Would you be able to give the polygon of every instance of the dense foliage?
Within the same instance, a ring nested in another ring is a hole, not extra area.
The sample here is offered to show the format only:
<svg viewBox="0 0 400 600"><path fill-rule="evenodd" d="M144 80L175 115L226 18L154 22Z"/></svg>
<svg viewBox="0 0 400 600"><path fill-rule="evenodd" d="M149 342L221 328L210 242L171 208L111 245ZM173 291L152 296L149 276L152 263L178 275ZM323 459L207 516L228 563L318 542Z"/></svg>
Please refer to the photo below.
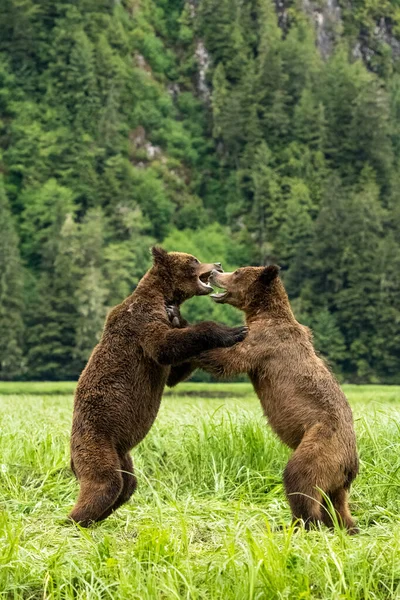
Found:
<svg viewBox="0 0 400 600"><path fill-rule="evenodd" d="M78 375L101 330L106 310L126 296L149 266L149 246L157 240L168 248L193 252L202 260L221 260L226 267L279 261L298 318L313 328L317 345L345 380L400 382L400 70L390 44L373 36L379 22L389 23L392 37L400 31L400 6L397 2L355 1L353 11L343 4L340 24L330 56L323 58L317 45L314 24L300 2L286 2L285 15L277 14L273 0L188 0L0 0L0 333L0 379L72 379ZM215 306L204 297L187 304L189 319L216 318L232 324L242 318L232 308Z"/></svg>

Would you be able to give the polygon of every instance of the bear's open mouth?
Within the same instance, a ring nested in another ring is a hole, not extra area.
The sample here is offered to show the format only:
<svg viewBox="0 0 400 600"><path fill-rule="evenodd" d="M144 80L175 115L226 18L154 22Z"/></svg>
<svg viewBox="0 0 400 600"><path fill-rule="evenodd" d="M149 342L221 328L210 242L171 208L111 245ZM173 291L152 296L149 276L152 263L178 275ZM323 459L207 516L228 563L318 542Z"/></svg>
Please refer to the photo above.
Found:
<svg viewBox="0 0 400 600"><path fill-rule="evenodd" d="M228 292L221 292L219 293L212 293L210 297L216 302L221 302L228 294Z"/></svg>
<svg viewBox="0 0 400 600"><path fill-rule="evenodd" d="M204 290L209 292L213 291L213 289L209 282L210 274L211 276L211 271L207 271L199 275L198 279L200 288Z"/></svg>
<svg viewBox="0 0 400 600"><path fill-rule="evenodd" d="M227 296L229 292L220 284L218 284L214 281L212 281L213 286L218 288L224 290L223 292L219 292L211 294L211 298L216 302L220 302Z"/></svg>
<svg viewBox="0 0 400 600"><path fill-rule="evenodd" d="M208 281L211 274L211 271L207 271L199 275L199 278L202 283L208 284Z"/></svg>

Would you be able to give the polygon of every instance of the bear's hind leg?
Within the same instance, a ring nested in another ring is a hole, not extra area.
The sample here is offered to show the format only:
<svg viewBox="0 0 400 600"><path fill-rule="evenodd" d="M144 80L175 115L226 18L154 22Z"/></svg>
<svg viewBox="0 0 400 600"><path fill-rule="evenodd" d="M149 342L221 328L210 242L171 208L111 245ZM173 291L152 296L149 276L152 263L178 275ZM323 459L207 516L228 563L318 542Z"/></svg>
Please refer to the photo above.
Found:
<svg viewBox="0 0 400 600"><path fill-rule="evenodd" d="M284 484L286 493L294 521L301 519L304 523L305 529L310 529L310 526L315 525L322 521L321 510L321 506L322 496L316 488L304 467L298 457L293 457L288 463L284 472Z"/></svg>
<svg viewBox="0 0 400 600"><path fill-rule="evenodd" d="M302 440L289 461L284 472L284 481L285 489L294 519L302 519L305 524L305 528L309 529L311 525L323 522L322 496L320 490L324 491L330 489L332 461L330 454L330 447L332 440L332 429L321 423L317 423L305 433Z"/></svg>
<svg viewBox="0 0 400 600"><path fill-rule="evenodd" d="M348 503L348 491L343 487L334 492L330 492L328 495L331 501L338 518L338 524L346 528L349 535L357 534L359 531L351 514ZM325 501L324 502L324 507L322 511L323 519L324 522L328 527L333 528L334 524L330 513Z"/></svg>
<svg viewBox="0 0 400 600"><path fill-rule="evenodd" d="M105 511L98 520L103 520L125 503L126 503L135 491L137 486L137 480L133 471L133 465L132 458L128 452L121 460L121 464L120 468L123 482L123 487L118 497L112 506Z"/></svg>
<svg viewBox="0 0 400 600"><path fill-rule="evenodd" d="M123 486L123 480L120 467L120 461L116 450L108 443L104 442L94 444L82 455L74 455L74 467L80 483L80 490L78 500L68 518L84 527L101 519L103 515L119 496Z"/></svg>
<svg viewBox="0 0 400 600"><path fill-rule="evenodd" d="M128 452L121 460L121 473L123 480L123 488L118 498L113 506L113 510L115 510L128 501L132 495L135 491L137 486L137 480L134 474L133 462L131 456Z"/></svg>

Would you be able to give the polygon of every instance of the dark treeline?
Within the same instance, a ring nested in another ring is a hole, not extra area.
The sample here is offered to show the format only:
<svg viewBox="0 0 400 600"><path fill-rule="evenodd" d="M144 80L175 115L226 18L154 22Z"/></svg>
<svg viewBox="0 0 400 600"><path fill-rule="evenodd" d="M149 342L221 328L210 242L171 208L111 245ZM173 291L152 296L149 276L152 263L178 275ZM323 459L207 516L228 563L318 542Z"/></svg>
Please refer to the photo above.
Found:
<svg viewBox="0 0 400 600"><path fill-rule="evenodd" d="M324 2L279 2L280 13L272 0L69 0L0 0L0 379L76 379L100 333L107 309L126 297L150 264L149 245L161 241L166 248L192 252L202 260L220 260L226 267L279 262L297 317L313 328L317 346L346 381L400 383L400 70L395 51L400 9L396 2L361 0L337 4L339 18L329 23L330 48L320 47L314 22L305 7L314 4L323 11ZM190 301L185 312L191 321L212 317L234 325L242 316L228 307L214 306L208 298ZM376 37L377 25L384 23L386 35Z"/></svg>

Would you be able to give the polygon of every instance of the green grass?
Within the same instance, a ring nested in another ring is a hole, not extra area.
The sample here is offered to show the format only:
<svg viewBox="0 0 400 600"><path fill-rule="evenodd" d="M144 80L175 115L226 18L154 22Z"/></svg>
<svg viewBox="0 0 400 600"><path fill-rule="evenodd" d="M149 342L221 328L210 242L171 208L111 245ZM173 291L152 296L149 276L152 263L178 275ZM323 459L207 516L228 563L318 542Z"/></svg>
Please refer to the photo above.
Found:
<svg viewBox="0 0 400 600"><path fill-rule="evenodd" d="M252 383L203 383L185 382L173 389L165 388L165 396L185 396L212 397L216 398L223 397L254 397ZM10 382L0 381L0 396L9 395L72 395L76 386L76 381L46 382ZM353 400L360 400L370 403L370 401L379 402L397 402L400 397L400 386L360 385L349 385L342 385L345 392Z"/></svg>
<svg viewBox="0 0 400 600"><path fill-rule="evenodd" d="M73 384L0 384L0 596L9 599L69 598L80 599L251 599L380 599L400 598L400 387L366 386L344 386L354 409L362 469L351 494L352 509L362 532L351 539L340 531L295 532L289 527L278 529L291 521L282 486L282 472L289 453L271 433L249 384L186 384L177 388L183 395L166 397L156 423L145 441L133 453L140 488L130 502L102 524L85 531L63 522L75 499L78 487L68 468L68 450Z"/></svg>

